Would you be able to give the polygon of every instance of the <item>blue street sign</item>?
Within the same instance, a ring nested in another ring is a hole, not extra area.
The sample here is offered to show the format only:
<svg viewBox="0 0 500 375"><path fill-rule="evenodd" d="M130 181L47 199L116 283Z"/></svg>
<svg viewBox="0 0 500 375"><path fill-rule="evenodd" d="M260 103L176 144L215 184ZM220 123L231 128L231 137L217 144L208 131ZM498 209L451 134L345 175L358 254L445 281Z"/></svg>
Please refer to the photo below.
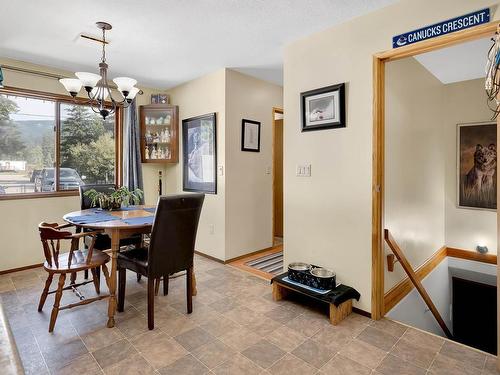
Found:
<svg viewBox="0 0 500 375"><path fill-rule="evenodd" d="M396 48L411 44L443 35L451 33L486 23L490 22L490 12L489 8L481 10L458 17L438 23L399 35L393 36L393 48Z"/></svg>

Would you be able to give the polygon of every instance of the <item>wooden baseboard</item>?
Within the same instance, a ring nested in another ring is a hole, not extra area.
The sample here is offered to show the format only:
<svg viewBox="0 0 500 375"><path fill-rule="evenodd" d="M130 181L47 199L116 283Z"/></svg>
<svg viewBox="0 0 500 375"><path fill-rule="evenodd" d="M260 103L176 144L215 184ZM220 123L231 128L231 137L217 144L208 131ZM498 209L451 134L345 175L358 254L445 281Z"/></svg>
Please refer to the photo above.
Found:
<svg viewBox="0 0 500 375"><path fill-rule="evenodd" d="M406 277L387 292L384 296L384 315L388 312L409 293L413 290L414 286L410 279ZM421 280L427 276L442 260L446 258L447 254L447 247L443 246L437 251L426 261L419 267L415 271L417 278Z"/></svg>
<svg viewBox="0 0 500 375"><path fill-rule="evenodd" d="M17 268L9 269L0 271L0 275L17 272L30 269L41 267L43 266L43 263L38 263L40 264L35 264L21 267Z"/></svg>
<svg viewBox="0 0 500 375"><path fill-rule="evenodd" d="M444 246L435 253L423 264L415 271L420 281L421 280L426 277L431 271L435 269L444 258L451 257L481 262L491 264L497 264L497 254L482 254L475 251L453 248ZM384 294L384 315L388 312L400 301L413 290L414 286L408 276Z"/></svg>
<svg viewBox="0 0 500 375"><path fill-rule="evenodd" d="M219 263L223 264L227 263L226 262L222 260L209 255L198 251L194 251L194 253L198 255L206 258Z"/></svg>
<svg viewBox="0 0 500 375"><path fill-rule="evenodd" d="M367 317L371 319L371 313L361 309L354 307L352 307L352 311L360 315Z"/></svg>

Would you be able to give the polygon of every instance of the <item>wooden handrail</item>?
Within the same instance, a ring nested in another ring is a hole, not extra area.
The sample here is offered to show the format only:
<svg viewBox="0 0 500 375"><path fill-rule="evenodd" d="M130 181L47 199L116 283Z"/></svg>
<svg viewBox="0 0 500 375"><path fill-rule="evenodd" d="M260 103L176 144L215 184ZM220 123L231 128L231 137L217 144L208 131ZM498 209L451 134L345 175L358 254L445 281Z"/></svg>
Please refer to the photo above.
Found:
<svg viewBox="0 0 500 375"><path fill-rule="evenodd" d="M403 252L390 233L388 229L384 229L384 237L386 242L400 263L410 279L428 307L443 331L449 339L452 339L453 337L447 326L436 307L432 301L426 290L417 276L414 271L412 267L406 258Z"/></svg>

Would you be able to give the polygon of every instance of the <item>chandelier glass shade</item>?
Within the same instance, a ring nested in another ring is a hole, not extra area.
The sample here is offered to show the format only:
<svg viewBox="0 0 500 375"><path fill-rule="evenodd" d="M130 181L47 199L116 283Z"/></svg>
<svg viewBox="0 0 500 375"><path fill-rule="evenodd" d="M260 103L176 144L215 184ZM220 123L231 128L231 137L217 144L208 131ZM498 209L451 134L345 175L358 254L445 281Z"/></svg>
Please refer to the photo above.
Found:
<svg viewBox="0 0 500 375"><path fill-rule="evenodd" d="M106 60L106 54L105 47L107 43L105 33L113 27L109 24L104 22L96 22L97 27L102 30L102 56L99 65L99 74L87 72L75 72L76 78L62 78L59 81L70 95L75 98L83 87L88 95L89 100L89 104L93 111L100 114L104 119L115 112L118 106L128 107L140 90L134 86L138 83L135 79L127 77L118 77L113 79L117 89L122 96L121 100L116 100L113 96L107 75L108 67ZM105 102L109 100L110 104Z"/></svg>

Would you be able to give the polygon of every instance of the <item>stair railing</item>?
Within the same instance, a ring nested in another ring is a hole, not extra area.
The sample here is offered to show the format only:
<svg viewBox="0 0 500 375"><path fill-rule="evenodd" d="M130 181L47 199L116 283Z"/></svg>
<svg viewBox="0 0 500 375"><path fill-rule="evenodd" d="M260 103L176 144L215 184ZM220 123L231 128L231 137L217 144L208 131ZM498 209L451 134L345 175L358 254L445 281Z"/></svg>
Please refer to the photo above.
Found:
<svg viewBox="0 0 500 375"><path fill-rule="evenodd" d="M447 326L426 290L421 282L399 246L395 240L390 233L388 229L384 229L384 238L389 247L392 251L415 287L421 296L436 320L439 325L449 339L452 339L453 337Z"/></svg>

